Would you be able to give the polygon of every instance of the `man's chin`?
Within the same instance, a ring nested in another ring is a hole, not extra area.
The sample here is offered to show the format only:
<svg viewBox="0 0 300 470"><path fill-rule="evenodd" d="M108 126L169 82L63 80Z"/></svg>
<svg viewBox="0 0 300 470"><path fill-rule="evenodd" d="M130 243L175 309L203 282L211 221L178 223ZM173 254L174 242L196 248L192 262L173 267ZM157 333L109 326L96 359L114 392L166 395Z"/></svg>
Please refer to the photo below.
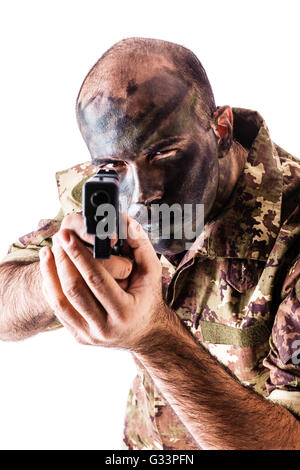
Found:
<svg viewBox="0 0 300 470"><path fill-rule="evenodd" d="M170 226L170 237L166 238L158 237L159 230L159 226L157 225L142 223L142 227L147 234L156 252L163 255L167 256L171 256L176 255L183 252L187 250L191 244L185 239L178 238L174 238L174 228L172 224Z"/></svg>
<svg viewBox="0 0 300 470"><path fill-rule="evenodd" d="M184 240L172 239L174 240L166 239L152 240L150 236L150 240L156 252L165 256L172 256L183 252L187 250L185 241Z"/></svg>

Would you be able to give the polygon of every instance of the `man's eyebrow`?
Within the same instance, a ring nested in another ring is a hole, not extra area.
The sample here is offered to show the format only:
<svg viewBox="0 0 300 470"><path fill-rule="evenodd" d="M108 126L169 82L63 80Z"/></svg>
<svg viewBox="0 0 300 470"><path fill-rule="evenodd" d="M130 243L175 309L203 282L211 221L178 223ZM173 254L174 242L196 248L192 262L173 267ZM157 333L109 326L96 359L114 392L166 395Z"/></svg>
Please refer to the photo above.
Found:
<svg viewBox="0 0 300 470"><path fill-rule="evenodd" d="M153 144L152 144L145 149L144 149L143 153L152 152L159 150L161 148L176 144L180 142L185 139L181 136L175 136L167 138L160 140L160 141Z"/></svg>
<svg viewBox="0 0 300 470"><path fill-rule="evenodd" d="M173 136L161 140L150 145L145 148L142 152L142 154L146 154L150 152L154 152L159 150L160 149L168 146L177 144L185 140L185 136ZM96 166L110 162L126 161L126 159L125 155L121 156L116 156L116 157L108 155L107 156L103 155L104 156L95 157L91 159L92 164Z"/></svg>
<svg viewBox="0 0 300 470"><path fill-rule="evenodd" d="M98 166L102 164L104 164L108 162L112 162L123 161L122 158L118 157L113 157L108 155L106 156L96 157L91 159L92 164L96 166Z"/></svg>

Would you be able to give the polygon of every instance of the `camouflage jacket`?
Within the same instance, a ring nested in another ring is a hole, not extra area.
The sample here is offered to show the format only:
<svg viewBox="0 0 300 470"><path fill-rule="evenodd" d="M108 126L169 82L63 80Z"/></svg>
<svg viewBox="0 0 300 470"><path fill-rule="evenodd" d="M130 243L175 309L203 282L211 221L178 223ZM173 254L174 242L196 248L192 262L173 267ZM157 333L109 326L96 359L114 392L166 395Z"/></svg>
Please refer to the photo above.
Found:
<svg viewBox="0 0 300 470"><path fill-rule="evenodd" d="M234 112L235 128L235 139L249 150L247 162L230 199L219 216L205 225L202 233L176 266L161 255L163 271L163 291L165 300L199 342L245 386L266 398L278 403L300 418L300 194L300 162L271 141L266 124L257 112L236 108ZM197 449L176 415L159 393L149 375L138 365L138 374L129 393L123 441L123 449ZM58 173L57 178L61 210L55 219L41 221L38 230L24 236L11 246L3 262L11 260L38 260L38 250L45 245L51 246L51 238L58 229L64 214L81 210L81 189L84 182L96 169L88 162Z"/></svg>

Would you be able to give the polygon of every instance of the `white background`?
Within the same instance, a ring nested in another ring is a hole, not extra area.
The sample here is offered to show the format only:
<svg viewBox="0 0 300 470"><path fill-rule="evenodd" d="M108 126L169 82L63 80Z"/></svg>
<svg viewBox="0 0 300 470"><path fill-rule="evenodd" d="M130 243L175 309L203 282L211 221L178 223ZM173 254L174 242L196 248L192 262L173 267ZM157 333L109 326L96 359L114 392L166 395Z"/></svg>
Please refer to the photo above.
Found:
<svg viewBox="0 0 300 470"><path fill-rule="evenodd" d="M54 216L59 208L54 173L90 158L77 127L74 110L76 95L87 72L105 50L122 38L134 36L159 38L182 44L195 52L206 69L218 104L256 109L264 116L274 141L293 154L299 156L299 2L291 0L213 1L119 1L107 2L88 0L17 1L1 2L0 21L1 66L0 75L1 183L0 187L1 213L0 256L4 255L9 244L18 237L34 229L38 220ZM127 353L78 345L63 329L57 332L43 333L31 339L17 343L0 343L0 448L8 449L119 449L128 388L135 374L133 362Z"/></svg>

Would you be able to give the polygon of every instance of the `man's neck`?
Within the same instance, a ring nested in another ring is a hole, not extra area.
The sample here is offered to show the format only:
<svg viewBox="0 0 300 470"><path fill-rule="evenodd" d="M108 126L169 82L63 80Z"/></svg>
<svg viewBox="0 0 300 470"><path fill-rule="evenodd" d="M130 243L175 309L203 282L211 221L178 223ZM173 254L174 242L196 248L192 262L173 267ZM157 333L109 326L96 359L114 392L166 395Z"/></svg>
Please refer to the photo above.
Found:
<svg viewBox="0 0 300 470"><path fill-rule="evenodd" d="M229 152L224 157L219 159L219 166L220 170L219 177L219 183L216 198L213 207L208 216L208 220L211 220L216 217L227 203L244 169L248 154L248 151L243 147L238 142L234 141Z"/></svg>

